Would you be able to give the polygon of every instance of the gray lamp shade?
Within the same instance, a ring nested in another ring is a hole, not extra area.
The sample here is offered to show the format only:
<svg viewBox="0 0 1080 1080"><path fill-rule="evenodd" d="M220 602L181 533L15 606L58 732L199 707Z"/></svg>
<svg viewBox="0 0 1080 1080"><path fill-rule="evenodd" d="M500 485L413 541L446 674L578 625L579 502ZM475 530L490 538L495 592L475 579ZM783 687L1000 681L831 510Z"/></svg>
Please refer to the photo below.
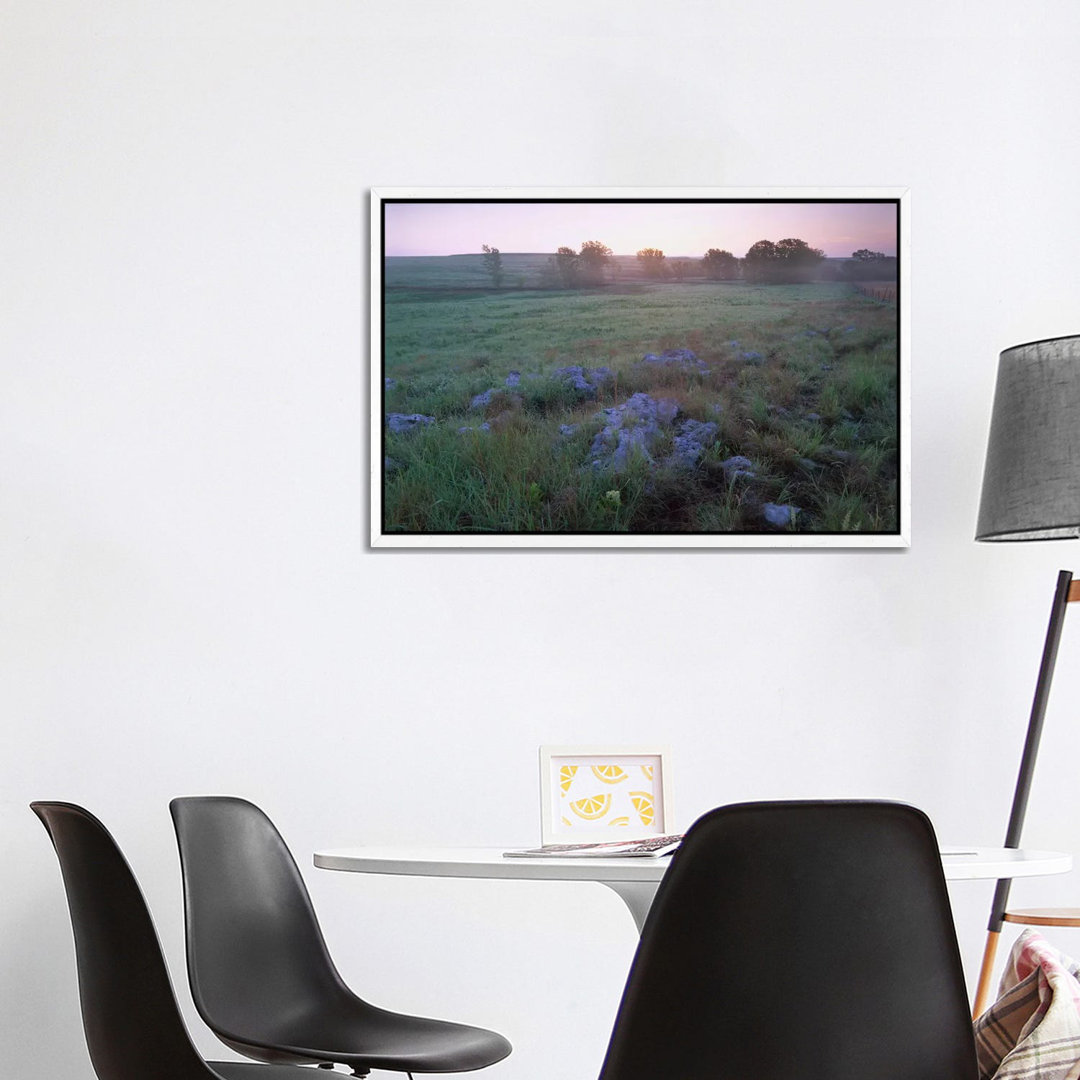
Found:
<svg viewBox="0 0 1080 1080"><path fill-rule="evenodd" d="M1001 352L990 428L976 536L979 541L1003 541L1080 538L1080 335L1022 344Z"/></svg>

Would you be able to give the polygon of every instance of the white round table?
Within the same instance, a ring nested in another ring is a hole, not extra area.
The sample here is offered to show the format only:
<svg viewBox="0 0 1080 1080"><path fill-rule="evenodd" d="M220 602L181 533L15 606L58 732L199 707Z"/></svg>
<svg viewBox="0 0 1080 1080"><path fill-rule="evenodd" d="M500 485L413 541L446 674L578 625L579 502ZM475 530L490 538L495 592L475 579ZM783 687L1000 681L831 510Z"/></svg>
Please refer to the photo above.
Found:
<svg viewBox="0 0 1080 1080"><path fill-rule="evenodd" d="M670 861L668 857L594 858L506 858L503 848L398 848L358 847L315 852L313 865L324 869L360 873L434 877L561 881L591 881L605 885L617 893L629 909L640 932L658 886ZM946 880L1015 878L1065 873L1072 869L1072 857L1065 853L1017 849L962 847L942 847L942 861Z"/></svg>

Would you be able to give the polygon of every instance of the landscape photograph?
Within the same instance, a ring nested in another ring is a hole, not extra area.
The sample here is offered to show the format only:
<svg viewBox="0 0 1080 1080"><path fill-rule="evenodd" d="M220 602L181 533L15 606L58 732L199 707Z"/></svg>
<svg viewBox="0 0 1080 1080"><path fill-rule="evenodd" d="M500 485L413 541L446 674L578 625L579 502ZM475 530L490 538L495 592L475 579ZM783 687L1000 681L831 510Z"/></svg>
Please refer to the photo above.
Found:
<svg viewBox="0 0 1080 1080"><path fill-rule="evenodd" d="M906 543L902 363L902 200L899 196L846 198L589 198L441 197L373 192L373 464L373 537L390 544L579 542L583 546L639 542L643 545Z"/></svg>

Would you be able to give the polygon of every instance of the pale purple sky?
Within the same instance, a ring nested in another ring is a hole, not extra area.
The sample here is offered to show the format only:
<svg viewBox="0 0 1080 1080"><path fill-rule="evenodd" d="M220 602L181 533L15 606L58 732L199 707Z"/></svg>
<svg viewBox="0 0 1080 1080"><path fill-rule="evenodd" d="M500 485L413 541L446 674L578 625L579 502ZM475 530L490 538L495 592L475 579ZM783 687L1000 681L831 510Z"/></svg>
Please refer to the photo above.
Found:
<svg viewBox="0 0 1080 1080"><path fill-rule="evenodd" d="M725 203L686 202L666 203L594 203L488 202L450 203L414 201L385 204L385 255L440 255L478 253L485 242L505 252L553 252L561 245L578 249L585 240L600 240L620 255L631 255L645 247L658 247L670 256L701 256L711 247L726 249L741 258L757 240L802 239L831 257L846 257L861 247L895 256L897 244L895 203L806 203L784 202Z"/></svg>

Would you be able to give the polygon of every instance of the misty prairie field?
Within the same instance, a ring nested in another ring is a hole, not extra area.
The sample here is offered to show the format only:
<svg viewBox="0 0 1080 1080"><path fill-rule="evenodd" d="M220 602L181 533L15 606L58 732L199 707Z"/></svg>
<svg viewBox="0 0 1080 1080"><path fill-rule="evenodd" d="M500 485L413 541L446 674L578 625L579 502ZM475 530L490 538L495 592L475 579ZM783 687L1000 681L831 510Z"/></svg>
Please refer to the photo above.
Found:
<svg viewBox="0 0 1080 1080"><path fill-rule="evenodd" d="M503 255L503 288L491 290L480 256L387 257L384 261L383 526L384 533L890 533L898 530L899 351L895 287L883 300L844 281L760 285L744 281L648 280L637 273L632 257L606 286L568 290L535 287L547 256Z"/></svg>

